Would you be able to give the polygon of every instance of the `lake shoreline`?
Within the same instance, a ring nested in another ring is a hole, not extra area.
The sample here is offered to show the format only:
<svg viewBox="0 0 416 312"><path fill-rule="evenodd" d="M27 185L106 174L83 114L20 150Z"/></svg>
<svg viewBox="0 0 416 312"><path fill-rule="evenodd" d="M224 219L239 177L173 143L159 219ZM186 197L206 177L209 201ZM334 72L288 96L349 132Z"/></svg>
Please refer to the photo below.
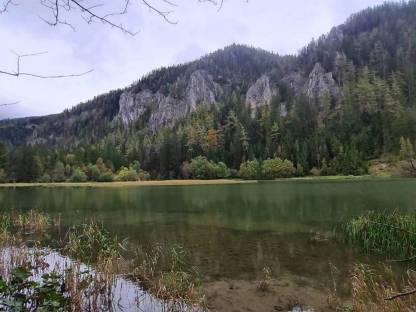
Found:
<svg viewBox="0 0 416 312"><path fill-rule="evenodd" d="M41 183L10 183L0 184L0 188L7 188L30 187L73 187L133 187L156 186L182 186L205 185L221 185L234 184L253 183L257 183L257 181L248 181L235 179L220 179L218 180L163 180L141 181L119 182L63 182Z"/></svg>
<svg viewBox="0 0 416 312"><path fill-rule="evenodd" d="M40 187L49 187L53 188L58 187L136 187L159 186L186 186L209 185L222 185L241 184L267 182L279 182L302 181L327 181L332 182L341 181L364 180L368 179L371 180L388 180L395 179L395 177L373 176L369 175L353 176L348 176L340 175L338 176L311 176L301 177L283 178L272 180L253 180L231 179L196 180L191 179L183 180L162 180L140 181L105 182L58 182L40 183L32 182L6 183L0 184L0 188Z"/></svg>

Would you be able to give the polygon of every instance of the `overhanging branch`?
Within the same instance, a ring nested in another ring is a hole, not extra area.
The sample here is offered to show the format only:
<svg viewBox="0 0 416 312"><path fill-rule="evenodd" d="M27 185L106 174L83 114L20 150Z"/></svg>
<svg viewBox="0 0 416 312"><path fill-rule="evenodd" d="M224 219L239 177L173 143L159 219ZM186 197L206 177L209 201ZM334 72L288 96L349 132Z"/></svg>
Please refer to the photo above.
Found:
<svg viewBox="0 0 416 312"><path fill-rule="evenodd" d="M14 71L10 71L0 70L0 74L2 74L16 77L25 76L44 79L56 79L61 78L78 77L83 76L93 71L92 69L84 72L79 73L61 74L49 75L32 73L21 71L21 60L26 57L30 57L42 55L48 53L47 51L28 54L19 54L14 51L11 52L16 55L16 70Z"/></svg>

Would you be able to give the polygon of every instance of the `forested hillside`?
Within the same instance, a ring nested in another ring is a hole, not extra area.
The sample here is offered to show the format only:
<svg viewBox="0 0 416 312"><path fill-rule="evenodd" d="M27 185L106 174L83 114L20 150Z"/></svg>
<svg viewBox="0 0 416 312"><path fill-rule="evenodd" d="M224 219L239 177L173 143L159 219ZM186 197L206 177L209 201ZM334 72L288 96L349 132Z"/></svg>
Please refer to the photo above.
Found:
<svg viewBox="0 0 416 312"><path fill-rule="evenodd" d="M404 3L390 3L363 11L350 17L344 24L334 28L326 35L313 41L295 56L281 56L245 46L233 45L190 63L157 70L127 88L102 95L61 114L43 117L0 121L0 179L4 181L62 181L68 179L76 181L95 180L103 181L157 178L221 178L235 176L246 178L270 178L316 174L365 174L368 170L368 161L385 156L400 156L406 159L414 158L413 144L416 139L416 1Z"/></svg>

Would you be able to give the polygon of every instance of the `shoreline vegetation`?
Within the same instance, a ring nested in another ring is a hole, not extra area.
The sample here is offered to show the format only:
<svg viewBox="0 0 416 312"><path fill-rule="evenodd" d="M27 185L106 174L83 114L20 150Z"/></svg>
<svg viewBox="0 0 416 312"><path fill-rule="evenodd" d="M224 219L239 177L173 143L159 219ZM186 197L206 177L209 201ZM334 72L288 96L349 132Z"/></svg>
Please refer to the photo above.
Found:
<svg viewBox="0 0 416 312"><path fill-rule="evenodd" d="M253 284L247 281L219 281L207 284L198 268L188 263L188 252L179 245L170 246L158 245L148 250L130 243L105 230L103 226L93 222L62 228L60 219L35 210L24 213L0 214L0 307L11 311L16 307L29 307L28 311L45 308L49 311L63 311L67 309L74 311L100 311L100 307L110 304L117 295L121 284L136 288L141 292L142 305L145 296L155 304L163 306L168 311L205 311L210 308L224 307L224 300L240 300L243 294L248 298L263 298L265 306L272 302L273 294L280 292L282 303L278 308L291 310L312 305L322 311L383 311L396 312L408 310L416 304L413 264L415 259L416 215L370 213L347 220L339 230L343 243L357 247L366 253L384 255L391 260L378 262L372 265L358 262L351 267L351 297L347 300L339 296L336 278L337 268L331 267L332 286L321 292L311 284L304 292L303 299L292 297L296 282L283 276L276 277L268 266L263 269L263 276ZM411 266L406 272L397 269L401 262ZM230 289L239 289L234 298L228 293ZM49 233L60 233L56 239L51 239ZM49 263L52 256L54 263Z"/></svg>
<svg viewBox="0 0 416 312"><path fill-rule="evenodd" d="M31 210L25 213L0 214L0 311L49 311L53 312L72 311L122 311L116 304L131 304L127 308L149 311L177 311L200 312L212 309L216 311L228 311L230 299L238 306L253 304L246 300L254 300L264 307L276 306L275 292L281 293L278 311L308 311L311 305L322 311L332 311L327 300L327 293L315 285L304 280L301 292L302 296L294 296L295 289L299 289L300 279L288 276L275 276L269 268L265 267L259 280L251 281L236 280L206 281L198 268L188 262L188 251L178 245L168 246L164 244L153 246L150 250L130 243L105 230L103 226L93 222L67 227L61 227L60 219L36 210ZM52 240L48 235L54 232L60 232L59 236ZM230 289L240 290L230 295ZM129 293L135 295L124 300Z"/></svg>
<svg viewBox="0 0 416 312"><path fill-rule="evenodd" d="M359 249L363 252L369 254L377 254L387 259L374 266L359 263L355 265L353 272L352 285L353 311L387 311L392 312L413 311L416 304L416 291L414 266L416 258L416 213L406 214L396 212L388 213L379 213L371 212L366 215L358 216L344 223L341 229L341 233L344 243ZM393 266L401 264L402 271L398 275Z"/></svg>
<svg viewBox="0 0 416 312"><path fill-rule="evenodd" d="M158 310L167 311L204 311L205 297L201 291L199 273L187 263L187 253L181 246L154 246L152 250L146 250L138 246L130 245L127 240L122 240L93 221L67 228L61 226L60 218L54 218L39 211L31 210L26 213L0 214L0 311L49 311L53 312L72 311L123 311L116 307L130 292L136 296L123 304L135 304L139 308L143 305L150 304ZM50 234L55 231L63 234L51 240Z"/></svg>
<svg viewBox="0 0 416 312"><path fill-rule="evenodd" d="M254 184L264 182L279 182L302 181L327 181L334 182L338 181L369 180L382 180L403 179L403 177L384 176L362 175L357 176L347 175L335 175L333 176L313 176L301 177L281 178L270 180L254 180L232 179L214 179L210 180L194 179L159 180L137 181L124 181L102 182L95 182L91 181L87 182L29 182L4 183L0 183L0 188L36 187L137 187L160 186L187 186L210 185Z"/></svg>

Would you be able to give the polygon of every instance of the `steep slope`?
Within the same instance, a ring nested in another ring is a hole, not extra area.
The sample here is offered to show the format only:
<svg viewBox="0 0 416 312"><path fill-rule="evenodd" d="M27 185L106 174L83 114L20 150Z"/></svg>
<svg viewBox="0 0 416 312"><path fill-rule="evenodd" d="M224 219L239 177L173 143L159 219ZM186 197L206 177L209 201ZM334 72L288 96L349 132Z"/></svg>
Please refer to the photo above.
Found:
<svg viewBox="0 0 416 312"><path fill-rule="evenodd" d="M180 165L196 156L202 155L236 169L247 159L265 159L276 155L290 160L299 168L299 172L308 173L313 167L322 174L337 173L353 174L366 172L366 161L384 154L398 154L400 137L409 138L410 143L416 139L416 2L390 3L363 11L350 17L345 24L335 27L326 35L311 43L296 56L281 56L261 50L239 45L230 46L190 63L156 70L129 87L102 95L61 114L45 117L0 121L0 139L16 145L30 145L44 159L45 149L52 148L62 162L64 154L75 154L77 166L94 163L100 155L115 170L136 159L155 177L172 177L183 176Z"/></svg>
<svg viewBox="0 0 416 312"><path fill-rule="evenodd" d="M119 126L128 126L134 124L142 129L149 128L155 131L162 126L172 124L177 120L185 117L200 104L209 106L217 103L224 94L236 90L245 90L262 74L273 71L279 71L278 56L263 50L238 45L234 45L213 53L199 60L187 64L160 69L153 72L124 90L113 91L95 98L61 114L40 118L28 118L0 121L0 139L16 144L65 144L81 140L89 143L101 138Z"/></svg>

